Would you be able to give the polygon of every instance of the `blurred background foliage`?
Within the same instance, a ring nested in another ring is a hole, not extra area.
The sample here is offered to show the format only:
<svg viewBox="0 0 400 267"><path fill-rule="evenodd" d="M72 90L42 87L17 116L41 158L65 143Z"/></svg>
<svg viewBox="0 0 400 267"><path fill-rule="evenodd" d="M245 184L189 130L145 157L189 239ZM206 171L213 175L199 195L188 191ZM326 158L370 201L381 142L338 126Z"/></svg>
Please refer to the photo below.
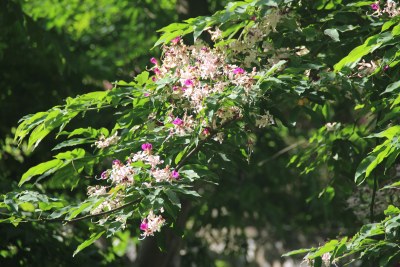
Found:
<svg viewBox="0 0 400 267"><path fill-rule="evenodd" d="M89 235L84 221L71 225L34 223L21 225L17 228L7 224L0 224L0 266L149 266L144 259L152 259L171 253L168 261L160 260L158 266L168 266L172 263L183 266L241 266L256 266L269 263L283 263L281 255L288 250L325 242L323 238L339 233L344 234L353 233L361 223L347 206L346 201L355 188L352 182L353 162L331 160L328 166L336 166L338 182L333 186L331 170L323 166L317 171L304 176L293 166L287 167L292 153L301 152L308 144L305 140L314 134L310 129L322 127L328 120L346 121L352 99L343 98L338 87L333 85L329 88L335 103L334 107L327 106L325 110L312 110L318 106L309 104L308 99L318 100L321 96L307 95L307 88L298 88L306 97L293 96L282 100L276 111L283 112L288 119L286 127L296 120L297 128L279 127L257 132L252 142L257 142L249 164L238 157L241 152L232 148L233 154L238 153L236 168L227 169L214 168L221 178L218 187L210 185L202 194L207 201L187 203L182 210L188 213L188 228L184 231L185 239L170 252L160 252L155 244L153 251L143 248L156 239L149 239L139 244L136 224L111 239L102 239L72 259L73 250ZM18 148L12 138L17 121L24 115L47 109L60 103L67 97L95 90L109 90L115 80L129 80L149 65L149 58L160 54L157 48L150 50L157 39L157 30L173 22L192 17L211 14L220 9L229 1L209 0L131 0L1 0L0 6L0 194L16 190L18 181L27 168L50 158L50 150L54 145L49 137L33 154L23 145ZM310 27L286 40L292 43L278 45L293 47L305 40L316 46L309 50L326 51L322 59L310 54L310 64L314 62L313 72L319 60L334 64L362 40L348 32L340 33L348 39L347 46L335 51L336 43L330 42L323 30ZM360 16L332 13L337 1L319 1L303 5L301 22L311 26L318 20L308 11L326 9L326 28L334 17L344 25L360 24L359 32L368 32L368 25L362 22ZM345 154L346 137L320 134L339 144L341 156ZM84 190L65 193L62 189L57 194L68 194L68 198L83 198ZM108 121L103 117L95 116L94 121ZM314 77L327 81L330 77ZM296 18L286 22L289 26ZM326 42L314 42L319 38ZM293 33L285 32L286 37ZM335 114L326 114L329 110Z"/></svg>

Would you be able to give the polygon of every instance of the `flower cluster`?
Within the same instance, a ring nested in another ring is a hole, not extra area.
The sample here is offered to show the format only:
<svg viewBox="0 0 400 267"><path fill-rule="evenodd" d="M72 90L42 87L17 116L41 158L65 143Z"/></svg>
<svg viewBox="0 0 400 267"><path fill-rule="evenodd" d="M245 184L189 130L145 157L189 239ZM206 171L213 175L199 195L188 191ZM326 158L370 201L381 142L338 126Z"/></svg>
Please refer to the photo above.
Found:
<svg viewBox="0 0 400 267"><path fill-rule="evenodd" d="M139 174L144 175L148 173L155 182L170 182L177 181L180 177L179 172L167 166L164 169L159 167L163 162L158 155L153 155L153 145L150 143L144 143L141 145L142 151L133 154L127 159L126 163L123 163L119 160L114 160L112 164L112 168L103 172L101 175L101 179L108 180L115 185L123 184L131 187L134 183L134 176ZM106 197L103 201L99 203L91 210L90 214L97 214L120 207L124 201L124 195L119 191L113 195L108 192L106 186L89 186L87 190L88 197L97 197L102 196ZM156 216L151 210L147 216L141 223L140 228L143 232L142 237L152 236L155 232L159 232L161 227L165 224L165 219L160 215ZM150 170L139 168L141 167L133 167L133 162L141 161L150 166ZM126 223L126 217L117 216L114 220L122 222L122 227L125 227ZM143 182L143 186L150 187L152 183ZM176 117L176 122L178 122Z"/></svg>
<svg viewBox="0 0 400 267"><path fill-rule="evenodd" d="M95 142L95 146L98 148L105 148L115 144L119 141L120 137L116 134L118 133L116 131L115 134L107 138L103 135L100 136L99 140Z"/></svg>
<svg viewBox="0 0 400 267"><path fill-rule="evenodd" d="M197 133L201 139L210 138L222 144L225 134L222 129L231 121L243 119L244 107L251 106L256 111L254 99L261 93L254 79L258 74L255 66L259 66L259 51L253 47L260 47L263 42L264 52L271 44L266 42L266 37L271 31L275 31L278 22L281 16L277 11L272 10L269 14L259 21L254 17L255 22L248 27L244 27L241 36L236 40L224 46L215 45L211 47L199 42L192 45L185 45L180 37L173 39L171 43L162 47L163 52L160 60L154 57L150 59L153 82L147 84L145 97L150 97L161 102L167 103L167 110L149 115L148 119L163 127L167 140ZM116 159L112 162L112 167L101 174L101 179L106 180L114 186L131 189L141 181L140 187L151 189L153 183L174 183L180 179L178 168L174 169L164 163L163 159L155 152L151 143L146 142L141 145L141 150L131 154L125 162ZM89 187L88 194L93 197L107 195L106 199L93 210L94 214L120 207L124 200L123 193L118 192L113 194L107 193L106 187ZM158 232L165 223L165 219L160 215L155 215L152 209L142 221L140 225L141 235L144 238ZM108 138L102 137L94 144L100 149L117 143L119 139L116 133ZM272 117L268 112L263 115L256 115L256 126L262 128L274 123ZM222 37L222 33L219 29L209 30L213 41L218 42ZM126 217L116 217L116 220L126 223ZM229 53L227 48L232 48L233 53Z"/></svg>
<svg viewBox="0 0 400 267"><path fill-rule="evenodd" d="M134 185L134 176L140 173L143 175L146 171L146 170L132 166L132 163L140 161L150 166L152 168L148 172L152 178L154 178L155 182L171 182L175 181L179 179L179 175L178 171L170 168L170 166L166 166L165 168L161 168L158 166L164 163L164 162L159 155L154 155L152 152L153 147L151 143L145 143L141 145L142 151L132 154L128 159L125 164L118 160L114 160L112 165L112 169L104 171L101 175L102 179L110 179L113 184L119 184ZM145 184L150 185L149 182Z"/></svg>
<svg viewBox="0 0 400 267"><path fill-rule="evenodd" d="M107 191L107 187L103 186L89 186L87 190L87 193L90 197L107 196L109 197L107 198L96 206L89 212L92 214L98 214L104 211L114 209L122 205L123 201L123 197L121 193L117 193L116 195L112 196L108 196L110 194Z"/></svg>
<svg viewBox="0 0 400 267"><path fill-rule="evenodd" d="M156 216L152 210L151 210L145 219L143 219L140 225L140 230L142 230L143 231L141 235L144 238L148 236L153 236L155 232L159 232L161 228L165 223L165 219L160 215Z"/></svg>
<svg viewBox="0 0 400 267"><path fill-rule="evenodd" d="M246 38L237 40L231 43L230 44L230 48L235 56L233 57L239 57L243 63L245 67L250 67L254 64L259 65L258 56L259 58L260 54L255 48L258 43L262 42L262 47L264 48L264 52L266 52L272 48L272 44L267 41L265 41L267 36L273 31L276 31L276 27L282 16L278 10L271 10L271 12L265 16L264 16L258 21L257 17L251 18L256 22L250 27L245 29L243 33Z"/></svg>
<svg viewBox="0 0 400 267"><path fill-rule="evenodd" d="M193 116L189 116L185 113L182 119L178 117L177 117L172 120L172 124L174 125L173 129L171 129L170 134L172 135L177 134L175 135L181 136L185 135L185 134L193 132L195 125L195 123L192 117Z"/></svg>
<svg viewBox="0 0 400 267"><path fill-rule="evenodd" d="M275 123L274 122L272 115L269 114L269 112L265 113L267 114L257 116L256 121L256 127L263 128L264 128Z"/></svg>
<svg viewBox="0 0 400 267"><path fill-rule="evenodd" d="M200 44L189 46L185 45L181 40L163 47L163 57L160 64L154 65L152 69L155 75L155 80L168 77L176 81L171 87L170 93L175 102L181 99L180 106L185 106L195 113L199 113L206 108L207 98L215 94L221 94L228 86L244 87L249 94L254 84L255 69L251 73L246 72L243 68L227 63L229 61L225 53L218 47L213 48ZM184 104L187 100L189 105Z"/></svg>
<svg viewBox="0 0 400 267"><path fill-rule="evenodd" d="M383 8L381 8L380 1L376 1L376 2L370 5L370 6L373 11L372 16L376 16L377 17L381 16L385 14L390 17L394 17L399 15L400 13L400 8L397 7L397 3L395 1L391 0L387 0Z"/></svg>

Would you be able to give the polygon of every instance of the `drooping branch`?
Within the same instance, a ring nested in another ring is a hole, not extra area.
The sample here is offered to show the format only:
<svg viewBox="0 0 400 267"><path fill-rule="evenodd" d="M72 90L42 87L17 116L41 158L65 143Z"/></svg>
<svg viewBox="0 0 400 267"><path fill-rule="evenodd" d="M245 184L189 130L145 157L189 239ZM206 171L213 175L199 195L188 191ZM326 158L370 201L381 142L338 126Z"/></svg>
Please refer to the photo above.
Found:
<svg viewBox="0 0 400 267"><path fill-rule="evenodd" d="M78 217L72 219L54 218L41 218L37 219L25 218L24 217L22 222L60 222L66 224L73 223L101 216L111 214L118 211L128 207L132 205L134 205L138 203L143 199L140 198L133 201L131 201L113 209L106 211L94 214L89 214L84 216Z"/></svg>

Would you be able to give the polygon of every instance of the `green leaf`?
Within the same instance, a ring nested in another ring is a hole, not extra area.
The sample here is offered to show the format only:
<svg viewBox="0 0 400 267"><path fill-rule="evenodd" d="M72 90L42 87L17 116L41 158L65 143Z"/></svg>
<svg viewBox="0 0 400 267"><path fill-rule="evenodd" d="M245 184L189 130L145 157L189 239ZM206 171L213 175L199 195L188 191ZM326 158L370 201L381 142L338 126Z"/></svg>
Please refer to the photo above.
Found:
<svg viewBox="0 0 400 267"><path fill-rule="evenodd" d="M168 189L164 191L165 193L168 197L168 198L174 206L178 206L176 207L181 208L181 204L179 199L176 193L169 189Z"/></svg>
<svg viewBox="0 0 400 267"><path fill-rule="evenodd" d="M22 202L24 203L20 203L19 206L23 211L32 212L36 211L35 210L35 205L31 204L33 203L27 202Z"/></svg>
<svg viewBox="0 0 400 267"><path fill-rule="evenodd" d="M106 232L104 231L97 233L93 233L88 240L85 241L77 247L73 254L73 257L78 253L95 242L97 240Z"/></svg>
<svg viewBox="0 0 400 267"><path fill-rule="evenodd" d="M383 94L392 92L396 90L400 87L400 81L398 81L393 83L392 83L387 86L384 92L381 93L381 95Z"/></svg>
<svg viewBox="0 0 400 267"><path fill-rule="evenodd" d="M24 183L30 180L32 177L46 173L53 173L64 165L63 161L59 159L55 159L37 165L31 168L26 172L23 175L18 185L20 186Z"/></svg>
<svg viewBox="0 0 400 267"><path fill-rule="evenodd" d="M62 148L73 146L90 143L94 143L94 139L84 138L75 138L73 139L67 140L56 145L52 150L58 150Z"/></svg>
<svg viewBox="0 0 400 267"><path fill-rule="evenodd" d="M336 72L340 71L346 66L352 68L353 68L358 61L364 56L372 52L381 46L386 39L382 39L382 37L386 37L385 33L382 33L368 38L364 43L364 44L359 46L355 48L345 57L337 63L334 67L334 68Z"/></svg>
<svg viewBox="0 0 400 267"><path fill-rule="evenodd" d="M144 71L135 77L135 81L141 86L145 84L147 81L149 77L149 72L145 71Z"/></svg>
<svg viewBox="0 0 400 267"><path fill-rule="evenodd" d="M315 250L315 248L306 248L308 249L302 248L304 249L299 249L288 252L282 255L284 257L288 257L300 254L304 254Z"/></svg>
<svg viewBox="0 0 400 267"><path fill-rule="evenodd" d="M182 158L185 153L185 150L183 150L179 152L175 158L174 162L176 163L174 164L178 164Z"/></svg>
<svg viewBox="0 0 400 267"><path fill-rule="evenodd" d="M60 153L53 157L57 158L55 159L64 160L71 160L83 158L85 156L86 152L85 150L81 148L78 148L71 151L68 151Z"/></svg>
<svg viewBox="0 0 400 267"><path fill-rule="evenodd" d="M385 215L388 216L390 215L391 216L400 214L400 209L392 205L389 205L385 211L384 212Z"/></svg>
<svg viewBox="0 0 400 267"><path fill-rule="evenodd" d="M94 203L90 202L83 202L85 203L81 203L78 207L74 208L71 209L69 213L70 213L68 217L67 216L67 220L73 219L74 218L81 213L89 209Z"/></svg>
<svg viewBox="0 0 400 267"><path fill-rule="evenodd" d="M340 242L337 240L332 240L330 241L318 249L312 254L308 257L311 259L314 259L321 256L326 253L329 252L333 251L336 247L336 245Z"/></svg>
<svg viewBox="0 0 400 267"><path fill-rule="evenodd" d="M335 29L326 29L324 32L324 34L330 37L334 42L338 42L340 41L339 36L339 32Z"/></svg>
<svg viewBox="0 0 400 267"><path fill-rule="evenodd" d="M400 189L400 181L393 183L382 188L383 189Z"/></svg>
<svg viewBox="0 0 400 267"><path fill-rule="evenodd" d="M392 31L392 35L395 36L400 35L400 24L399 24L395 26Z"/></svg>

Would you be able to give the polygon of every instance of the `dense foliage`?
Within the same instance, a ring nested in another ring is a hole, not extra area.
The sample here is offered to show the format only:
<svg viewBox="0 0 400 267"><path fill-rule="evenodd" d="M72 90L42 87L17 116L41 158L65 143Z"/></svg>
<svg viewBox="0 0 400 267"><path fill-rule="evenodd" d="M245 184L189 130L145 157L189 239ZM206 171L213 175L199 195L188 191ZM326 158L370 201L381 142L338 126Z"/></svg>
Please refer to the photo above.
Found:
<svg viewBox="0 0 400 267"><path fill-rule="evenodd" d="M29 149L35 149L43 141L53 137L57 142L52 149L53 158L32 167L23 174L19 182L20 188L4 194L0 205L2 222L25 227L25 223L41 226L63 224L65 228L59 232L61 239L84 227L91 229L84 242L77 246L74 255L94 243L104 250L118 250L118 246L100 245L108 240L126 246L110 255L125 253L130 235L144 243L155 235L161 250L173 251L182 246L181 261L184 266L193 261L202 266L217 264L204 248L221 244L226 255L246 255L246 260L251 261L249 240L262 242L271 237L285 242L286 257L302 254L302 264L312 266L341 266L348 263L357 266L395 266L400 260L400 223L398 165L400 127L397 123L400 103L398 75L400 26L400 10L395 1L293 1L250 0L229 3L225 9L207 17L203 16L171 24L158 31L162 34L154 46L161 48L161 56L149 58L148 67L131 81L117 81L107 90L91 92L66 99L64 104L22 118L15 134L15 141ZM67 24L65 30L73 32L77 39L85 29ZM177 245L173 236L183 235L186 243ZM313 242L315 247L288 251ZM251 240L250 225L256 233Z"/></svg>

